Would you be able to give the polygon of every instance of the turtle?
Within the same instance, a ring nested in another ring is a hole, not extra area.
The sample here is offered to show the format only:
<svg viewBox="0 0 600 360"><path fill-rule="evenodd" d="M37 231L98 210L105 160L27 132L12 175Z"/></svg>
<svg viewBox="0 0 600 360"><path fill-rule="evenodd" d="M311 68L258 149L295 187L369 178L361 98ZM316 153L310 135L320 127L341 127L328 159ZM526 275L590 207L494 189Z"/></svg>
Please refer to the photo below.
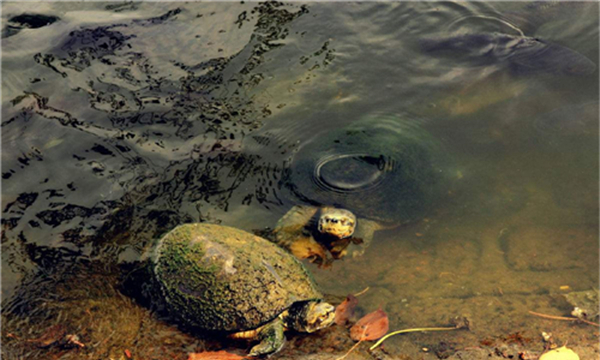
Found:
<svg viewBox="0 0 600 360"><path fill-rule="evenodd" d="M249 352L250 356L268 355L279 351L285 343L284 330L289 329L309 334L334 324L335 308L324 300L309 272L299 261L288 252L267 240L239 229L221 225L202 223L191 223L177 226L161 238L153 250L151 261L152 273L159 289L159 293L166 308L171 315L193 329L226 334L230 338L260 341Z"/></svg>
<svg viewBox="0 0 600 360"><path fill-rule="evenodd" d="M351 251L353 258L362 255L371 242L375 231L390 228L420 219L430 211L431 207L450 191L452 183L460 176L451 157L443 148L442 144L424 129L421 122L407 121L401 116L379 115L355 122L347 126L325 132L301 147L290 161L283 184L301 203L293 206L277 223L269 237L273 241L301 259L307 258L321 266L329 266L333 260L342 258L348 254L350 245L354 244Z"/></svg>
<svg viewBox="0 0 600 360"><path fill-rule="evenodd" d="M495 33L462 34L450 37L423 39L420 40L421 47L424 52L434 55L445 55L454 56L457 61L463 60L476 66L501 64L507 67L513 73L519 75L547 73L567 75L584 76L594 73L597 65L590 59L576 51L558 44L541 39L523 35L513 35L493 32Z"/></svg>

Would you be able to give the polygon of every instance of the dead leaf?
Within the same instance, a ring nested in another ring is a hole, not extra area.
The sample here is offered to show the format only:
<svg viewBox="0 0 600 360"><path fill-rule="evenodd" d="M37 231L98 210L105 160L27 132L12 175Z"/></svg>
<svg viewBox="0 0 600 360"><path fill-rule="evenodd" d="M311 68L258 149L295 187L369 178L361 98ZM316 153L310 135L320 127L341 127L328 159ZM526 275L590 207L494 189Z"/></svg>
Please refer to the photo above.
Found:
<svg viewBox="0 0 600 360"><path fill-rule="evenodd" d="M188 355L188 360L236 360L251 359L248 357L246 357L235 354L229 353L225 351L221 350L221 351L212 352L190 353Z"/></svg>
<svg viewBox="0 0 600 360"><path fill-rule="evenodd" d="M343 302L336 307L335 316L335 323L340 326L343 326L347 324L350 318L354 316L354 310L358 303L358 299L354 295L350 294Z"/></svg>
<svg viewBox="0 0 600 360"><path fill-rule="evenodd" d="M386 313L383 310L379 309L366 315L357 322L350 330L350 335L353 340L358 341L366 341L378 339L386 334L389 329L389 321Z"/></svg>

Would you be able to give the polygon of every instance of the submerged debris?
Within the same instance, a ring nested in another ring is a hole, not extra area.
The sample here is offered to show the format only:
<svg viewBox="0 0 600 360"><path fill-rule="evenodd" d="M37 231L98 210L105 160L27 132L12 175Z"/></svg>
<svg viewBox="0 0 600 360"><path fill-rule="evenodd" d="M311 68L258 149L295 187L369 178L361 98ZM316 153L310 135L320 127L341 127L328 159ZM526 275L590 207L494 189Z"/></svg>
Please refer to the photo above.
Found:
<svg viewBox="0 0 600 360"><path fill-rule="evenodd" d="M415 332L441 331L455 330L462 329L470 330L470 323L467 317L463 317L457 316L450 321L455 326L451 327L439 327L419 328L407 329L395 331L388 334L380 338L369 350L373 351L379 346L387 339L393 336L400 334Z"/></svg>
<svg viewBox="0 0 600 360"><path fill-rule="evenodd" d="M33 339L25 340L26 343L32 344L42 349L49 348L53 346L56 346L64 348L72 348L76 347L81 348L85 347L85 344L81 342L81 340L79 336L75 334L71 334L67 333L66 326L59 324L48 327L41 336Z"/></svg>
<svg viewBox="0 0 600 360"><path fill-rule="evenodd" d="M335 323L340 326L345 326L354 315L354 311L358 303L358 299L354 295L350 294L341 304L336 307L335 316Z"/></svg>
<svg viewBox="0 0 600 360"><path fill-rule="evenodd" d="M188 360L236 360L248 359L250 358L231 353L222 350L220 351L211 352L191 353L188 356Z"/></svg>
<svg viewBox="0 0 600 360"><path fill-rule="evenodd" d="M386 313L383 310L379 309L366 315L357 322L350 330L350 335L353 340L358 341L363 341L376 340L385 335L389 329L389 321Z"/></svg>
<svg viewBox="0 0 600 360"><path fill-rule="evenodd" d="M47 348L51 346L59 344L66 335L66 328L62 325L53 325L46 329L40 337L33 339L26 340L26 342L31 343L40 348Z"/></svg>
<svg viewBox="0 0 600 360"><path fill-rule="evenodd" d="M570 292L564 295L567 301L574 307L571 313L571 315L580 319L581 320L586 320L591 321L597 319L600 314L599 310L600 306L600 294L598 290L589 290L587 291Z"/></svg>

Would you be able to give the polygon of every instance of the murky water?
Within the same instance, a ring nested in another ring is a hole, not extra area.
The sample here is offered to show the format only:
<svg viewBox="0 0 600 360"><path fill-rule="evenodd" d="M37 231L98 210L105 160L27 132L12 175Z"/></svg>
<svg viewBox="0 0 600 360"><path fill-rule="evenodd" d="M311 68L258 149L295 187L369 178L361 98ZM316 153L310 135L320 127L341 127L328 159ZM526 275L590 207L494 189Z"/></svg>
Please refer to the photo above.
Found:
<svg viewBox="0 0 600 360"><path fill-rule="evenodd" d="M597 356L597 328L532 317L527 309L566 317L570 311L561 293L598 287L598 4L593 2L519 3L479 3L396 2L390 3L59 3L2 3L2 353L7 359L52 357L127 358L126 349L137 358L187 358L187 353L222 348L244 349L244 345L226 344L178 329L168 318L140 303L121 284L123 267L138 260L157 238L180 222L213 222L253 231L271 227L295 204L327 205L310 191L312 178L293 176L299 158L319 162L323 156L360 156L380 146L378 135L350 151L346 145L322 149L332 134L366 123L372 128L389 126L389 134L426 133L427 144L435 147L432 158L448 176L442 190L421 199L383 182L365 203L352 199L353 212L386 224L362 256L337 261L327 271L308 264L324 293L335 300L370 287L358 300L363 313L382 307L389 314L391 329L445 325L452 316L467 315L474 324L472 331L452 334L420 334L388 340L384 356L436 358L494 343L519 332L519 346L542 352L541 332L548 331L590 358ZM337 357L353 345L344 329L333 329L317 335L292 337L281 358L301 358L312 351ZM339 180L336 167L325 168L328 183L351 193L386 174L378 160L355 164L353 177ZM53 326L78 335L86 347L40 346L40 337ZM421 161L392 146L382 159ZM401 201L427 201L426 212L413 211ZM398 219L396 211L408 213L409 223ZM353 356L368 357L365 344Z"/></svg>

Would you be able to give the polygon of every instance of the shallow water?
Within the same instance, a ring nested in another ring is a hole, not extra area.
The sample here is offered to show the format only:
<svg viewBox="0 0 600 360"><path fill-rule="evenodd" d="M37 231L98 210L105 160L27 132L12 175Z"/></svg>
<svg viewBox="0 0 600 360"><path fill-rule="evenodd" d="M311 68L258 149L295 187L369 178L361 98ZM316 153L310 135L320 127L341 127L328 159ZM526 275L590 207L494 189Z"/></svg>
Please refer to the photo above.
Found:
<svg viewBox="0 0 600 360"><path fill-rule="evenodd" d="M544 348L538 333L548 331L583 354L597 356L597 329L531 317L527 309L566 317L570 311L560 293L598 287L598 3L459 2L325 3L56 3L2 3L2 351L5 358L74 357L121 357L125 348L141 358L177 357L203 349L245 348L199 337L178 329L165 317L134 301L120 285L121 266L138 260L156 239L179 223L208 221L252 231L272 227L293 205L319 202L299 195L288 175L296 155L327 138L327 134L360 122L392 119L397 129L410 128L429 133L448 161L454 180L442 197L435 197L427 214L409 223L378 233L362 257L339 260L327 271L308 264L324 293L335 301L369 287L359 301L363 314L381 307L389 314L391 329L445 325L452 316L467 315L475 325L470 333L424 334L390 339L385 345L390 357L442 357L520 332L526 340L516 345L539 352ZM299 358L311 352L342 354L353 345L342 328L314 336L292 336L281 358ZM29 343L54 324L61 324L89 345L84 349L40 348ZM500 33L518 39L538 39L551 46L516 48L497 42ZM445 39L443 51L431 51L431 41ZM466 35L483 35L486 42L468 42ZM21 14L49 15L36 23ZM354 356L368 356L362 346ZM351 209L369 215L369 209Z"/></svg>

